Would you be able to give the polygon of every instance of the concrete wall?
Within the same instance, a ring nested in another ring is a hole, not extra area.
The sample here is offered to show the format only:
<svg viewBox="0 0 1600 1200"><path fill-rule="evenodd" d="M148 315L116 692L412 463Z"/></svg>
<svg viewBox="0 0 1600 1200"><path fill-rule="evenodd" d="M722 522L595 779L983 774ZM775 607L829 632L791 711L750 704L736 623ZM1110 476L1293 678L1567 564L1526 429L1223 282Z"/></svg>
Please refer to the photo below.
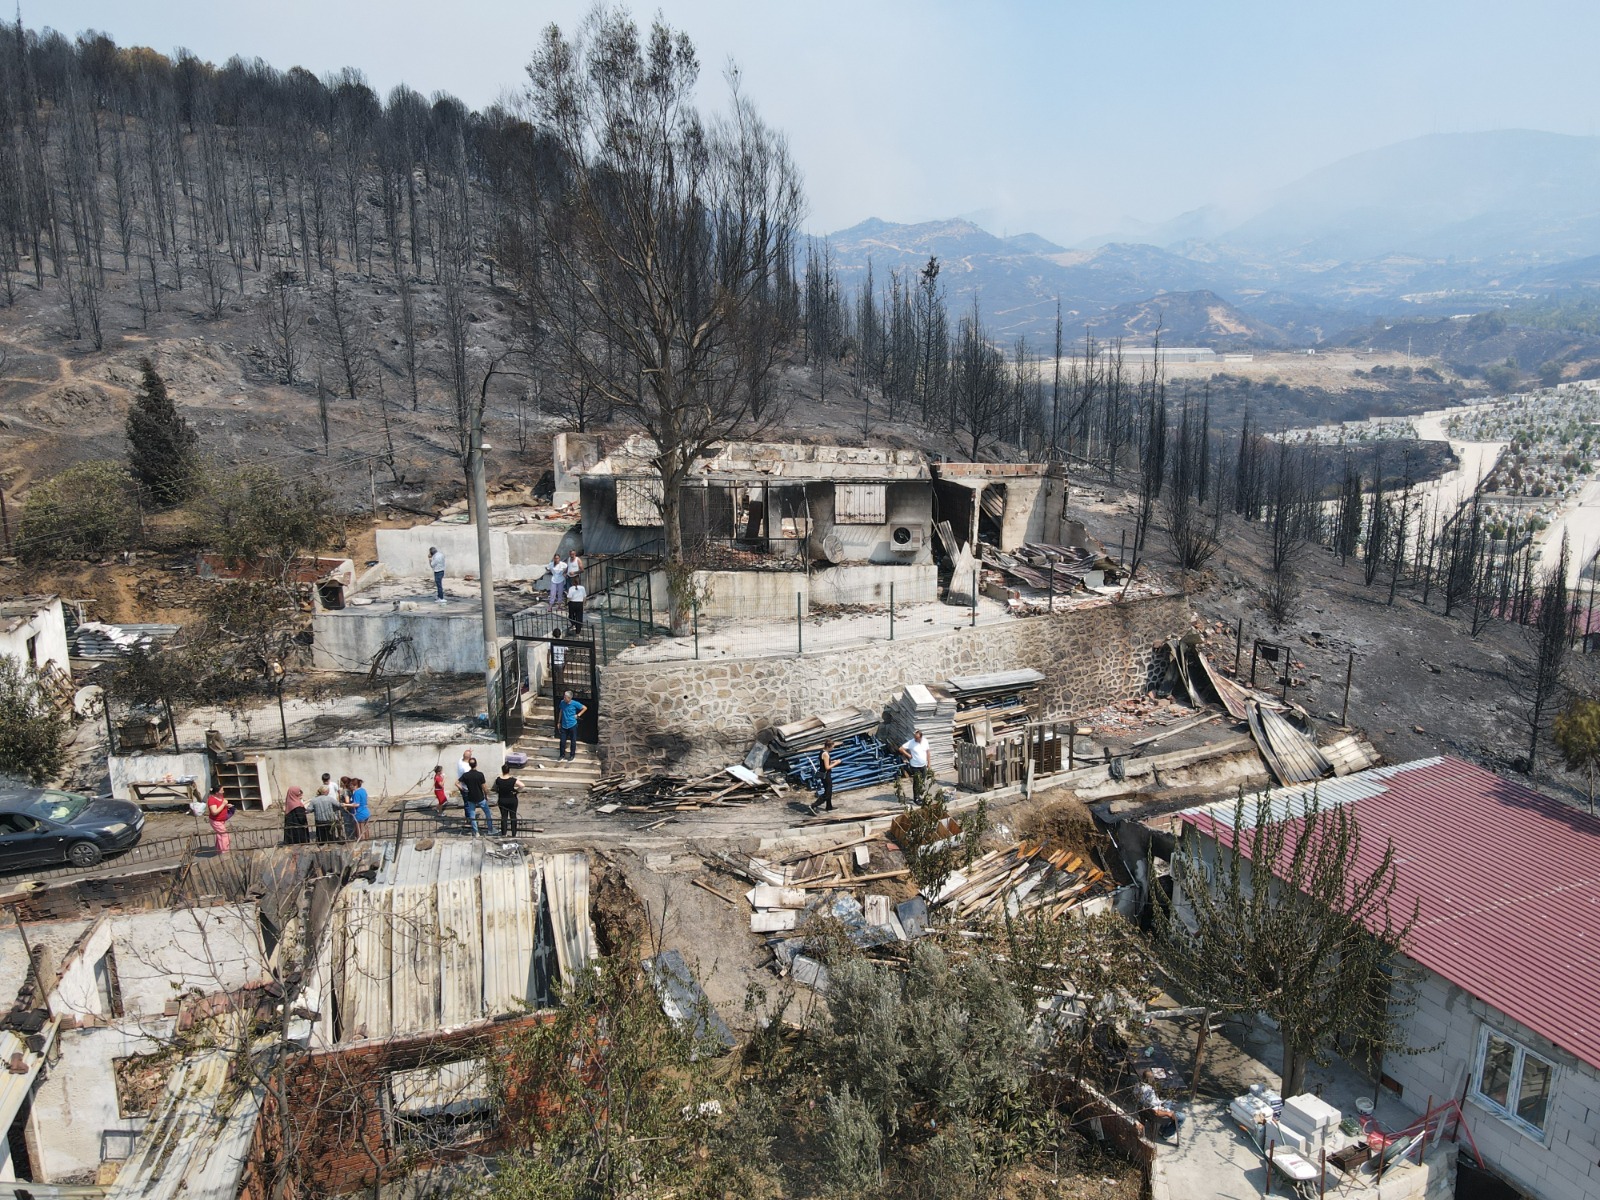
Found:
<svg viewBox="0 0 1600 1200"><path fill-rule="evenodd" d="M884 564L860 562L814 569L809 575L798 571L696 571L696 587L709 587L710 594L699 610L703 619L794 620L798 594L803 614L809 614L813 605L888 605L890 583L894 584L896 605L931 602L938 600L937 568L931 562L921 565ZM665 587L653 591L653 600L662 619L667 619Z"/></svg>
<svg viewBox="0 0 1600 1200"><path fill-rule="evenodd" d="M428 547L437 546L446 556L446 577L455 579L478 574L477 539L474 524L453 522L420 525L402 529L379 529L375 532L377 556L394 578L432 579L428 564ZM490 527L490 547L497 580L531 580L539 578L557 549L564 555L568 549L581 548L570 526L556 524Z"/></svg>
<svg viewBox="0 0 1600 1200"><path fill-rule="evenodd" d="M431 602L403 601L397 611L392 605L352 607L332 612L318 611L313 618L312 665L315 669L367 673L373 658L392 637L401 634L411 637L411 658L396 662L397 667L443 674L481 674L484 669L482 621L476 605L462 612L453 605L434 606ZM500 636L510 636L509 622L500 621Z"/></svg>
<svg viewBox="0 0 1600 1200"><path fill-rule="evenodd" d="M486 777L497 775L506 751L502 742L469 742L339 746L280 749L260 748L246 751L247 757L262 760L267 787L277 806L289 786L300 786L309 800L324 774L362 778L374 804L374 817L387 815L388 804L378 802L432 796L431 779L434 765L443 765L453 793L454 767L464 746L470 745Z"/></svg>
<svg viewBox="0 0 1600 1200"><path fill-rule="evenodd" d="M1600 1193L1600 1073L1431 971L1422 970L1415 1004L1403 1032L1407 1044L1424 1052L1385 1060L1382 1071L1402 1085L1401 1102L1420 1114L1432 1095L1434 1102L1468 1093L1463 1108L1475 1142L1488 1167L1539 1200L1561 1200ZM1472 1100L1469 1076L1475 1067L1481 1031L1487 1025L1557 1065L1543 1143L1523 1127Z"/></svg>
<svg viewBox="0 0 1600 1200"><path fill-rule="evenodd" d="M34 1091L30 1121L40 1162L35 1164L45 1180L55 1182L94 1175L102 1160L109 1132L132 1134L144 1129L148 1117L122 1116L113 1063L119 1058L157 1052L168 1040L176 1021L165 1019L147 1025L136 1022L61 1030L56 1042L60 1057ZM126 1151L130 1139L118 1137L111 1140Z"/></svg>
<svg viewBox="0 0 1600 1200"><path fill-rule="evenodd" d="M938 598L938 573L935 565L929 562L923 565L849 564L818 569L811 574L809 603L817 605L866 605L887 606L890 598L890 584L894 587L895 605L935 602Z"/></svg>
<svg viewBox="0 0 1600 1200"><path fill-rule="evenodd" d="M885 522L881 524L839 524L835 522L834 486L832 482L807 482L807 495L814 529L807 549L814 560L823 561L822 541L826 535L836 536L844 546L843 562L868 562L888 566L932 563L933 487L928 480L890 482L885 485ZM897 550L892 539L893 529L903 526L922 532L923 543L913 554Z"/></svg>
<svg viewBox="0 0 1600 1200"><path fill-rule="evenodd" d="M704 597L699 609L702 619L791 620L795 618L797 593L804 612L809 610L809 580L803 571L697 571L694 576L696 588Z"/></svg>
<svg viewBox="0 0 1600 1200"><path fill-rule="evenodd" d="M629 770L672 761L698 771L741 759L760 730L847 704L882 705L906 684L942 680L952 675L1035 667L1046 675L1040 698L1045 716L1066 717L1145 690L1159 645L1189 627L1189 608L1183 596L1162 596L1125 602L1083 606L1072 611L830 651L713 662L612 663L602 676L601 750L608 771Z"/></svg>
<svg viewBox="0 0 1600 1200"><path fill-rule="evenodd" d="M53 597L35 613L9 632L0 632L0 653L13 658L24 664L42 668L48 663L54 663L64 671L69 671L69 652L61 600ZM30 638L37 638L32 658L29 656L27 643Z"/></svg>
<svg viewBox="0 0 1600 1200"><path fill-rule="evenodd" d="M112 794L117 799L134 801L130 783L162 782L169 775L175 779L194 777L202 793L210 786L210 766L208 757L203 752L187 752L179 754L142 754L110 756L108 763Z"/></svg>

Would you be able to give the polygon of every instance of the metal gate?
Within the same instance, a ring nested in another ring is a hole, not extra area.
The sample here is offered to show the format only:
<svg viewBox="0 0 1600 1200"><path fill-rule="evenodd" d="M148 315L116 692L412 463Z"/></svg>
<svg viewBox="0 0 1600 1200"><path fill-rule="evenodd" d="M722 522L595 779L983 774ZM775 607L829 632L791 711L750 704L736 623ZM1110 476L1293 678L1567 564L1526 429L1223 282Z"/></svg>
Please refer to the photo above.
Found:
<svg viewBox="0 0 1600 1200"><path fill-rule="evenodd" d="M522 698L522 675L517 643L513 642L508 646L502 645L497 680L497 694L496 733L507 746L514 745L521 737L525 725Z"/></svg>
<svg viewBox="0 0 1600 1200"><path fill-rule="evenodd" d="M552 713L558 715L565 691L571 690L575 700L584 705L586 710L578 721L578 739L592 745L599 742L600 689L599 658L594 640L584 638L560 637L552 635L546 639L549 649L549 691Z"/></svg>

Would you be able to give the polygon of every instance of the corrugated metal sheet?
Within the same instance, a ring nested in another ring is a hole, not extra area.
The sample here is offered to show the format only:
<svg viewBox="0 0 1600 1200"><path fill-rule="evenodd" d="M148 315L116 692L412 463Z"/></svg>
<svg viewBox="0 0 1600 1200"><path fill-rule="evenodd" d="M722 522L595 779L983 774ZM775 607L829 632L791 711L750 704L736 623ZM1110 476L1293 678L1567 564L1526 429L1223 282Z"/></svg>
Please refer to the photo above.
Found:
<svg viewBox="0 0 1600 1200"><path fill-rule="evenodd" d="M886 486L882 484L852 484L836 483L834 487L834 524L882 524L886 522Z"/></svg>
<svg viewBox="0 0 1600 1200"><path fill-rule="evenodd" d="M436 839L427 851L405 844L370 883L353 883L340 895L331 969L341 1001L342 1039L378 1038L455 1027L541 1003L548 993L548 942L541 947L538 931L546 924L555 931L556 960L564 976L579 970L596 955L588 911L588 857L581 853L534 856L500 852L482 840Z"/></svg>
<svg viewBox="0 0 1600 1200"><path fill-rule="evenodd" d="M229 1079L230 1052L213 1048L189 1055L176 1069L128 1161L122 1166L106 1200L235 1200L259 1116L264 1086L240 1087Z"/></svg>
<svg viewBox="0 0 1600 1200"><path fill-rule="evenodd" d="M1437 757L1375 769L1310 786L1280 789L1270 794L1274 820L1292 820L1302 815L1314 789L1323 805L1353 804L1362 836L1356 869L1371 871L1391 841L1397 858L1396 914L1408 913L1415 902L1420 916L1404 949L1409 957L1597 1069L1600 1064L1600 920L1600 821L1525 786L1458 759ZM1199 831L1226 839L1233 823L1232 801L1186 810L1182 820ZM1246 822L1253 825L1253 807L1246 802Z"/></svg>

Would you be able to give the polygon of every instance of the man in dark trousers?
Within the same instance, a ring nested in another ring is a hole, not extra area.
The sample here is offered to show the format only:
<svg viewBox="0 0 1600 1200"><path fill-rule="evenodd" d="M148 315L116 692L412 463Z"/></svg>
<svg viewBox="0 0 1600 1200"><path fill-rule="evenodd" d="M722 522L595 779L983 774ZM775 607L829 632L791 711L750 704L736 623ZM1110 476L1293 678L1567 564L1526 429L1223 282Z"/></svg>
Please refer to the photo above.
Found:
<svg viewBox="0 0 1600 1200"><path fill-rule="evenodd" d="M486 795L486 778L479 769L475 757L468 760L470 769L461 776L460 782L464 795L466 813L474 835L479 834L477 815L480 808L488 836L494 836L494 829Z"/></svg>
<svg viewBox="0 0 1600 1200"><path fill-rule="evenodd" d="M835 765L834 749L836 744L833 739L826 740L819 759L823 787L819 799L809 807L814 814L820 808L824 811L833 811L833 772Z"/></svg>
<svg viewBox="0 0 1600 1200"><path fill-rule="evenodd" d="M587 710L585 705L575 700L571 691L566 690L558 706L557 717L559 739L558 744L558 759L575 759L576 755L578 721Z"/></svg>
<svg viewBox="0 0 1600 1200"><path fill-rule="evenodd" d="M503 836L516 836L518 827L518 794L520 790L520 780L512 774L512 766L507 763L502 765L500 775L492 784L501 818L501 831Z"/></svg>

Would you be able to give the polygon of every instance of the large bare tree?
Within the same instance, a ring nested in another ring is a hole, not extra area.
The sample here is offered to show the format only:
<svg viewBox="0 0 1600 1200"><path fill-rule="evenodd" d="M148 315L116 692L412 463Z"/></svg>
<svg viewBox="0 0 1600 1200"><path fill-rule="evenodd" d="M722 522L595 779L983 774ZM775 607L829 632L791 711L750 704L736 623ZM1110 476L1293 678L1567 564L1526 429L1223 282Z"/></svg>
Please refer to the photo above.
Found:
<svg viewBox="0 0 1600 1200"><path fill-rule="evenodd" d="M575 290L583 302L584 321L549 323L570 362L623 417L633 419L653 438L663 489L661 507L675 628L686 624L689 592L678 492L696 458L762 415L770 371L787 337L783 280L792 277L793 244L803 205L800 179L783 137L763 122L729 70L729 105L721 115L703 116L693 98L700 66L689 38L657 20L643 36L627 12L596 9L572 39L552 25L530 66L528 95L536 120L557 151L567 178L550 196L550 300L566 305Z"/></svg>

